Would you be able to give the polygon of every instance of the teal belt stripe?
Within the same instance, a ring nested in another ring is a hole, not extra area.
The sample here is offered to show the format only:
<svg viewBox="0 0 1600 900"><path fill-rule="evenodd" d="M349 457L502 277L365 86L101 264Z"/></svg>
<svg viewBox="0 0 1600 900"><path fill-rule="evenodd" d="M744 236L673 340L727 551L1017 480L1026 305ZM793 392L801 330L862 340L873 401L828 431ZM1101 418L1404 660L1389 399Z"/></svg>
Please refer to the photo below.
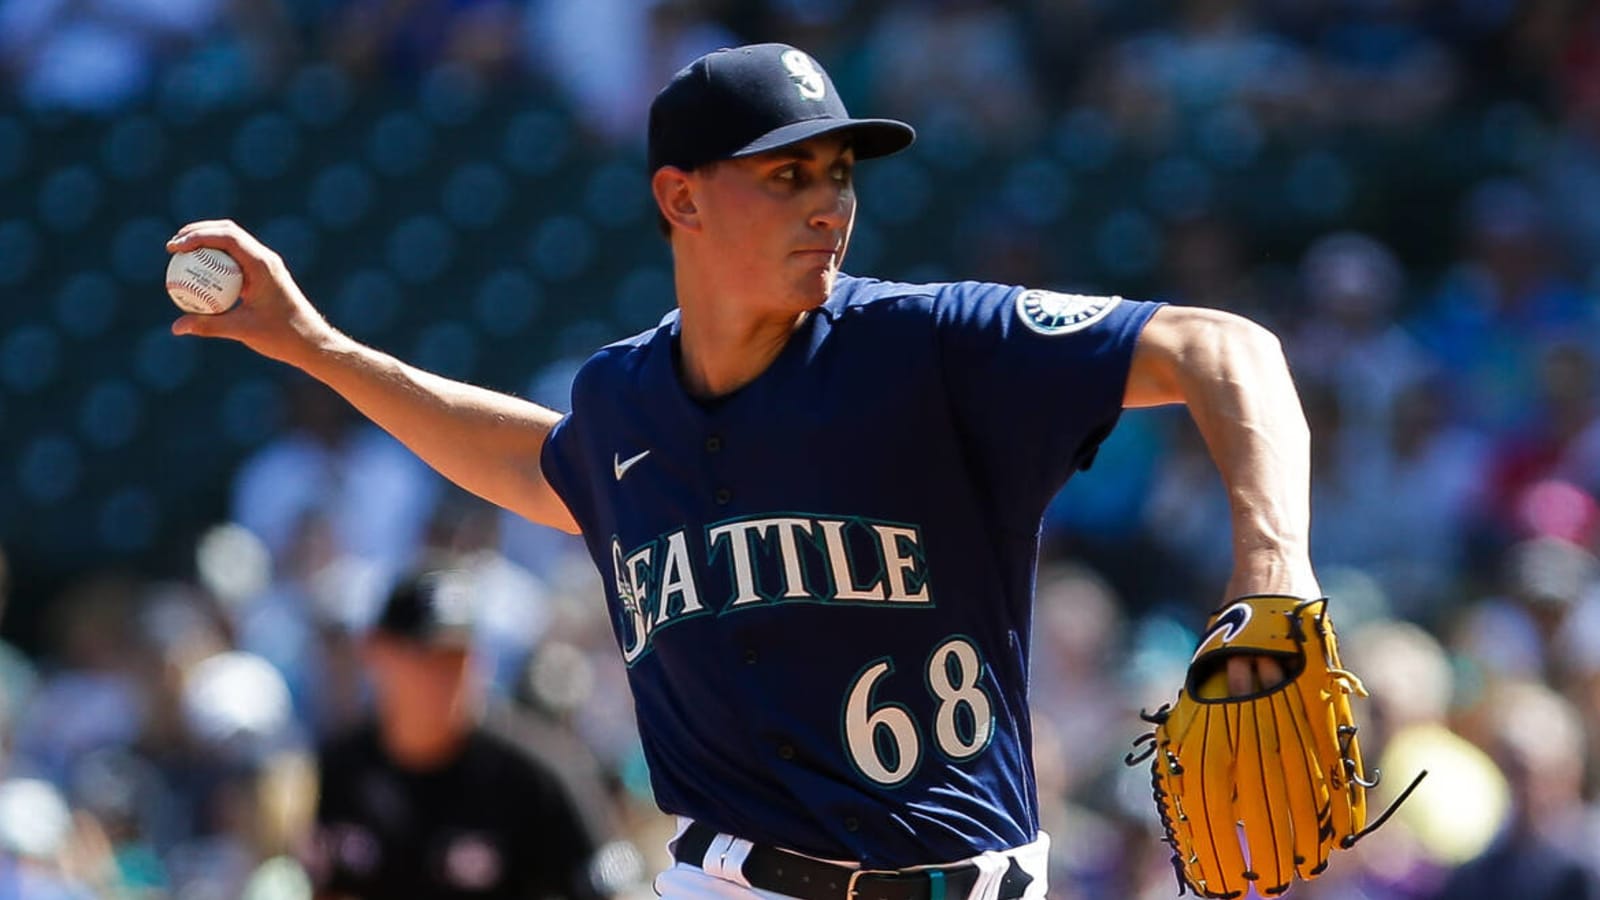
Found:
<svg viewBox="0 0 1600 900"><path fill-rule="evenodd" d="M930 881L929 892L929 900L945 900L945 876L943 872L935 870L928 873Z"/></svg>

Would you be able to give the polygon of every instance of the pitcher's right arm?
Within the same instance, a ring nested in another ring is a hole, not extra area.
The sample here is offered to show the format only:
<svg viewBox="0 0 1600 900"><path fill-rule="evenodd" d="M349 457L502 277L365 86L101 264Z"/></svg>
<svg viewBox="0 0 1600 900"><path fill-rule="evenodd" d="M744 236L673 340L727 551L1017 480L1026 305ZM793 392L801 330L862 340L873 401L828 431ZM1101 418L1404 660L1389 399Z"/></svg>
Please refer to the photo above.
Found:
<svg viewBox="0 0 1600 900"><path fill-rule="evenodd" d="M264 356L289 364L326 384L445 477L470 492L532 521L577 534L575 520L541 473L540 456L545 440L562 415L526 400L431 374L358 342L332 327L299 290L281 257L232 221L198 221L184 226L166 246L169 253L212 247L230 254L244 270L240 304L220 315L183 315L171 326L174 334L235 339Z"/></svg>

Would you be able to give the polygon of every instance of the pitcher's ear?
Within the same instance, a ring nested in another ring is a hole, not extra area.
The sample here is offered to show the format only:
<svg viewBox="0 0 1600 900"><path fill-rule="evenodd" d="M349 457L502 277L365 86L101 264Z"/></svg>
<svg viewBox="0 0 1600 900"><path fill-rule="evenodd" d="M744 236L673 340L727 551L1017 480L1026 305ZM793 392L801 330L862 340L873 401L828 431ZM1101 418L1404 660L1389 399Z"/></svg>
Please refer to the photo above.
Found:
<svg viewBox="0 0 1600 900"><path fill-rule="evenodd" d="M652 191L661 215L671 227L691 231L699 230L700 225L694 180L689 172L673 166L662 166L652 176L651 183Z"/></svg>

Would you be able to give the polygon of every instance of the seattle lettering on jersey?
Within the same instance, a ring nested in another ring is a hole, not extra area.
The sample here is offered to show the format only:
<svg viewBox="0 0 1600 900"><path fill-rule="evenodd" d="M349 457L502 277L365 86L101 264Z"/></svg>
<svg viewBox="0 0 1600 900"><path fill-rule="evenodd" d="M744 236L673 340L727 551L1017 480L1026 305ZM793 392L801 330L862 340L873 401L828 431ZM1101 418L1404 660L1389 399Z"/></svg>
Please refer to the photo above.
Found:
<svg viewBox="0 0 1600 900"><path fill-rule="evenodd" d="M615 582L623 613L623 657L630 666L648 651L655 633L668 625L700 615L731 613L781 602L933 605L919 527L857 518L833 518L793 514L724 520L706 527L704 545L707 566L725 566L731 591L727 597L703 598L693 554L684 530L671 531L625 554L617 537L611 539Z"/></svg>

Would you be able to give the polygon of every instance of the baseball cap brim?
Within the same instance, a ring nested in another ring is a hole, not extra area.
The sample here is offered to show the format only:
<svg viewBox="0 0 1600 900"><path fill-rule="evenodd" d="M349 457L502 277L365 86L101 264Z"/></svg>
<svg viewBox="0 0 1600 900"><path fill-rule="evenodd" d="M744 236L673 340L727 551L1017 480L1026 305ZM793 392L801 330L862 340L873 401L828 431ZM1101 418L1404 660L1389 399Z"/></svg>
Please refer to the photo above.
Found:
<svg viewBox="0 0 1600 900"><path fill-rule="evenodd" d="M458 626L439 626L398 629L392 627L376 626L368 633L374 637L382 637L421 648L440 650L455 650L470 651L475 644L475 636L472 629Z"/></svg>
<svg viewBox="0 0 1600 900"><path fill-rule="evenodd" d="M903 150L915 140L915 130L906 123L890 119L843 119L835 117L820 117L813 119L790 123L767 133L729 155L736 158L754 155L790 146L821 135L848 132L856 159L866 159L887 156Z"/></svg>

